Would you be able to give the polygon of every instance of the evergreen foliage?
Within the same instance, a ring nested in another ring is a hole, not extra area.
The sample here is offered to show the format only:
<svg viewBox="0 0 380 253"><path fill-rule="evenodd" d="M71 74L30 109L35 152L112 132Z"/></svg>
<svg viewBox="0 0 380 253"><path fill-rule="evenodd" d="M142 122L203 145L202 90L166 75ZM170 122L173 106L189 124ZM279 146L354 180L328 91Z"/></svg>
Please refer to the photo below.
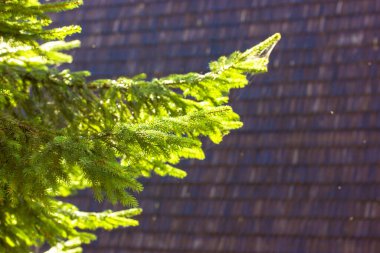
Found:
<svg viewBox="0 0 380 253"><path fill-rule="evenodd" d="M35 0L0 0L0 226L0 252L32 252L32 247L47 243L52 248L47 252L81 252L80 245L95 239L94 234L87 232L98 228L111 229L121 226L137 226L138 222L131 218L141 212L134 194L144 189L138 179L153 173L181 178L187 174L176 166L182 158L204 159L200 137L208 137L217 144L229 131L243 126L238 116L226 105L230 89L243 87L248 83L246 75L265 72L270 52L281 36L277 34L243 53L237 52L210 63L210 72L205 74L191 73L147 80L143 74L132 78L122 77L115 80L107 79L88 81L88 71L74 72L57 68L61 63L71 63L71 56L61 52L79 46L79 41L64 41L67 36L80 31L80 26L71 26L51 29L48 13L73 9L80 5L82 1L74 0L42 4ZM91 188L96 199L120 203L131 208L123 211L83 212L72 204L64 202L64 198L84 188Z"/></svg>

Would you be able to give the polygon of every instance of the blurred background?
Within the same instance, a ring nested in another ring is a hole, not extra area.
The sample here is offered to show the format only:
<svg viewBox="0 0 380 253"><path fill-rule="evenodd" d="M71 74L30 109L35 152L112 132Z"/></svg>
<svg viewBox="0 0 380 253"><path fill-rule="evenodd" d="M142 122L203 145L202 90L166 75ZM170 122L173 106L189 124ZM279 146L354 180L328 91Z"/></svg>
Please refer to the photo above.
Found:
<svg viewBox="0 0 380 253"><path fill-rule="evenodd" d="M154 177L145 181L145 191L138 196L144 212L139 218L141 225L136 228L121 229L111 232L98 231L99 239L85 248L85 253L178 253L237 253L241 252L274 253L380 253L380 72L378 68L380 60L380 0L91 0L87 0L82 8L55 16L58 25L79 24L83 29L81 35L74 37L82 40L82 47L74 52L74 70L91 70L94 79L135 75L144 71L150 77L191 71L206 72L208 62L237 50L245 50L276 32L280 32L283 38L272 54L268 73L254 78L251 86L233 92L231 104L241 116L245 126L229 135L220 146L207 145L206 161L184 161L181 166L189 173L184 180ZM107 204L97 204L88 193L83 193L73 200L85 210L100 210L111 207Z"/></svg>

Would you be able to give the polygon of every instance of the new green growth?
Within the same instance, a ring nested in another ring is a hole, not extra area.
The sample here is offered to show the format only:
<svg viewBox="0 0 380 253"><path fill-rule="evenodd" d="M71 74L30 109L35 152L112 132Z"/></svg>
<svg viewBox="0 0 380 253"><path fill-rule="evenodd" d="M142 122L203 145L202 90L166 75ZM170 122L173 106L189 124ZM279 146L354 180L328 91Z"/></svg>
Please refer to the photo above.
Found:
<svg viewBox="0 0 380 253"><path fill-rule="evenodd" d="M246 76L266 72L269 53L281 37L277 33L258 45L243 52L237 52L210 63L210 71L205 74L192 73L175 75L147 80L143 74L131 78L121 77L115 80L105 79L90 81L88 71L73 72L68 69L61 70L58 65L72 62L71 56L62 52L79 46L79 41L65 41L67 36L79 32L81 28L75 25L52 29L48 27L52 21L48 14L72 9L81 5L81 1L75 0L42 4L35 0L2 0L0 7L0 215L0 252L24 253L33 251L33 247L48 244L51 248L48 252L81 252L81 245L95 239L95 235L87 231L99 228L107 229L139 225L132 217L140 213L135 195L144 189L138 179L154 173L162 176L185 177L186 173L175 166L184 158L204 159L201 138L206 137L218 144L229 131L243 126L238 115L227 105L229 93L232 88L241 88L248 84ZM87 212L80 211L75 205L65 202L64 197L90 187L96 200L123 204L127 209L123 211Z"/></svg>

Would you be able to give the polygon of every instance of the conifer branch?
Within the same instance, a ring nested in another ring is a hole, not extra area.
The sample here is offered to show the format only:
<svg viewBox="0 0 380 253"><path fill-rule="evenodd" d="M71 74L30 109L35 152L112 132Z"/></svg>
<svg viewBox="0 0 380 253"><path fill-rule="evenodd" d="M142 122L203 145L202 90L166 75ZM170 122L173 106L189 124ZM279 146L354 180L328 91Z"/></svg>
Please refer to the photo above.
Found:
<svg viewBox="0 0 380 253"><path fill-rule="evenodd" d="M70 63L72 59L65 51L79 46L79 41L65 42L67 36L80 31L80 27L74 26L46 29L51 22L48 13L74 9L81 5L83 1L73 0L42 4L35 0L3 0L0 9L0 209L0 252L29 252L31 247L48 243L52 248L49 252L73 252L80 250L81 245L96 239L92 233L82 230L111 229L121 226L135 226L139 223L132 218L141 212L135 195L144 189L138 179L154 174L184 178L186 172L175 166L183 159L204 159L205 155L202 146L202 138L206 137L218 144L229 131L242 127L239 116L227 105L230 89L241 88L248 84L246 76L266 72L270 52L281 37L277 34L245 52L236 52L227 57L221 57L210 64L210 70L207 74L189 73L148 80L142 75L130 78L122 77L115 80L107 79L88 81L89 71L73 72L56 68L63 63ZM95 198L100 201L105 200L133 208L122 211L83 212L73 205L62 201L59 197L69 196L82 189L91 189Z"/></svg>

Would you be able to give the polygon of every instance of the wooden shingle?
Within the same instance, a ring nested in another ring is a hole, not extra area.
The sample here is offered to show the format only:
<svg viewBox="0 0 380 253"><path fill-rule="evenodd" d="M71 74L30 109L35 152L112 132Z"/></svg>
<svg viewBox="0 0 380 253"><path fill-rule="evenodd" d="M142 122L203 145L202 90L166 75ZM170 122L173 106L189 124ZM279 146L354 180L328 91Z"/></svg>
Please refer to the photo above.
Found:
<svg viewBox="0 0 380 253"><path fill-rule="evenodd" d="M193 71L206 72L208 62L222 55L247 48L275 32L281 32L283 39L273 52L269 73L255 78L251 86L232 92L232 105L242 117L244 127L228 136L220 146L207 145L205 161L186 161L182 165L188 172L188 177L182 181L155 177L145 181L145 191L138 197L145 212L139 217L141 225L136 228L121 229L111 232L100 231L98 241L84 248L86 253L116 253L139 252L230 253L248 252L267 253L362 253L380 253L380 70L380 4L380 0L311 1L291 0L93 0L86 1L83 8L55 17L59 24L79 23L83 28L83 34L78 36L82 41L82 48L74 51L74 70L91 70L94 78L116 77L122 75L132 76L144 71L149 77ZM86 210L109 209L107 202L99 205L92 201L89 191L72 200Z"/></svg>

